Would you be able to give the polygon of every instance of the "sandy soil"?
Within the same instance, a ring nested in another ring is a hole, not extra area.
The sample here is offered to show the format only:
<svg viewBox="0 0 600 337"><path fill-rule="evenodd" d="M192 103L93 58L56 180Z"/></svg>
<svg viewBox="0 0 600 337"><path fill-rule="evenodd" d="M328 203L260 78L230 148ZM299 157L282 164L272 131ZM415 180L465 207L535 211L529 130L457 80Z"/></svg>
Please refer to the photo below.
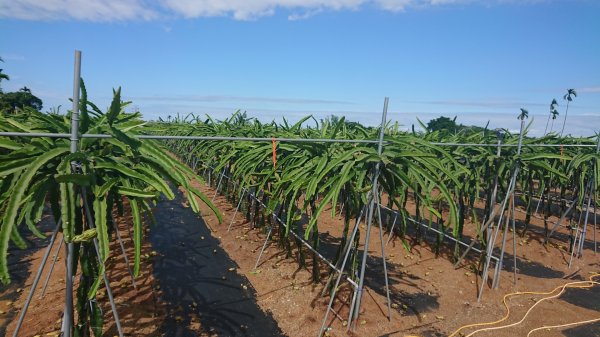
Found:
<svg viewBox="0 0 600 337"><path fill-rule="evenodd" d="M506 254L499 289L493 290L485 286L482 300L477 303L477 292L481 279L473 273L475 254L456 270L448 257L453 251L453 244L446 243L440 256L436 258L430 244L415 245L409 253L397 239L392 240L385 248L390 279L391 298L393 307L391 321L386 320L387 308L378 228L373 228L370 242L366 286L363 304L355 336L448 336L462 325L499 320L505 313L501 298L508 293L522 291L548 291L567 282L587 279L594 272L600 271L600 261L587 244L583 258L575 260L569 269L567 265L569 255L566 249L567 244L558 240L547 246L542 245L541 222L535 218L529 232L523 237L517 236L517 281L513 285L512 254ZM215 202L224 214L225 223L218 224L215 217L205 210L204 218L229 254L240 266L240 270L246 273L258 293L258 303L263 309L272 312L284 332L291 336L317 335L323 319L328 298L320 298L322 284L312 284L310 270L299 269L296 260L285 258L285 254L274 242L267 250L257 271L253 268L266 235L259 229L254 229L238 214L230 233L226 229L236 207L218 195ZM600 286L590 289L571 289L559 298L543 302L537 306L523 323L514 328L477 334L477 336L520 336L539 326L569 323L600 317ZM343 320L348 316L347 308L349 291L343 291L334 307L342 319L331 318L328 323L330 336L347 336L347 328ZM319 222L319 230L322 234L322 241L335 245L341 235L342 219L326 213ZM504 324L519 321L528 308L543 296L533 294L510 298L511 316ZM544 336L586 336L582 331L597 331L600 325L590 324L568 330L556 330L536 332ZM215 191L205 186L197 185L211 197ZM508 252L512 252L512 234L507 240ZM476 329L465 329L466 334ZM524 218L523 214L517 213L518 218ZM383 241L389 240L386 233Z"/></svg>
<svg viewBox="0 0 600 337"><path fill-rule="evenodd" d="M156 301L161 292L154 289L155 280L152 273L152 266L153 252L147 239L144 244L142 250L143 255L140 275L135 281L138 290L134 289L118 243L114 240L111 246L111 255L107 264L108 275L115 299L117 309L124 332L131 336L156 336L166 313L164 304ZM61 250L43 299L40 299L41 290L61 235L59 234L48 263L45 269L40 283L25 317L19 336L56 336L60 335L62 311L64 307L65 288L64 283L65 268L64 259L64 245ZM19 314L31 286L49 240L37 240L32 240L31 254L26 257L29 262L27 269L27 276L22 283L15 279L15 283L6 288L2 288L0 294L0 308L6 308L4 315L10 319L0 321L1 325L6 327L6 336L12 335ZM98 302L103 310L105 323L105 336L115 336L117 332L105 289L102 285L99 291ZM123 218L119 225L120 231L128 256L133 257L133 243L125 224L127 218ZM21 289L15 299L11 299L11 294L15 294L15 287ZM75 277L75 290L77 286L77 277ZM13 252L18 255L18 250ZM17 270L17 274L23 271Z"/></svg>
<svg viewBox="0 0 600 337"><path fill-rule="evenodd" d="M474 254L456 270L448 257L454 246L447 243L437 259L429 243L417 244L408 253L396 238L385 247L390 278L390 288L393 307L391 321L387 319L379 234L375 227L371 236L365 295L359 320L354 336L447 336L463 325L499 320L506 312L501 303L505 294L518 291L549 291L568 282L587 279L593 272L600 271L600 261L587 243L583 258L575 260L569 269L567 265L569 255L564 241L556 240L550 245L542 246L541 223L535 218L528 236L517 238L517 282L513 285L512 254L507 254L501 276L500 288L494 291L485 285L482 302L477 302L477 290L482 280L473 273ZM253 268L265 237L264 229L255 229L238 214L230 232L226 229L236 207L218 195L215 202L222 211L225 223L219 224L208 209L203 208L203 218L224 250L237 264L237 272L246 276L255 290L259 306L274 317L282 331L289 336L312 336L318 333L329 297L320 297L323 284L312 284L310 270L299 269L295 258L287 258L285 253L273 242L264 254L258 269ZM113 245L108 274L117 299L119 313L127 336L158 336L168 315L152 271L153 251L146 240L141 277L136 280L139 289L134 291L118 247ZM523 336L536 327L600 318L600 288L569 289L560 297L539 303L523 323L513 328L479 333L475 336ZM11 335L15 317L21 307L41 258L44 241L34 241L35 248L21 253L13 252L10 263L19 264L20 268L12 268L16 283L0 289L0 327L11 321L6 334ZM64 261L60 258L43 301L36 294L20 336L53 335L60 329L60 316L64 295ZM341 219L327 214L318 222L326 256L335 246L341 233ZM347 317L348 288L343 286L334 308L341 318L330 315L328 322L330 336L347 336L348 332L343 320ZM591 324L535 332L531 336L599 336L600 324ZM508 299L512 314L505 323L518 322L525 312L544 296L537 294L527 294ZM108 326L107 337L116 333L107 301L102 296L100 300ZM121 232L131 257L131 242L125 226L121 224ZM213 196L215 190L200 184L196 185L209 196ZM507 241L508 252L512 253L512 234ZM328 269L322 265L323 277ZM467 334L475 329L464 329ZM306 254L310 265L310 254Z"/></svg>

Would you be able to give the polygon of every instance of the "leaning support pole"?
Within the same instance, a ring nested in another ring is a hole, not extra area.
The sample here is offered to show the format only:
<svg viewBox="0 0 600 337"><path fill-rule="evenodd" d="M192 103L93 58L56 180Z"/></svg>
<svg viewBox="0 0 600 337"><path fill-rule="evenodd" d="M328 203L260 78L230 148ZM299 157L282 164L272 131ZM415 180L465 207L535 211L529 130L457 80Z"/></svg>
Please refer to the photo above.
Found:
<svg viewBox="0 0 600 337"><path fill-rule="evenodd" d="M267 246L273 230L274 226L273 224L269 229L263 245L260 252L255 264L254 268L255 270L258 268L260 261L261 258Z"/></svg>
<svg viewBox="0 0 600 337"><path fill-rule="evenodd" d="M513 229L513 244L515 244L514 240L516 240L515 234L514 223L514 218L515 214L511 211L514 206L514 193L516 182L516 177L518 173L518 168L515 168L512 178L510 187L507 193L507 200L509 201L508 205L506 209L506 213L505 226L502 238L501 250L500 254L497 268L495 270L493 278L493 288L495 289L499 287L500 281L499 279L500 275L499 275L503 265L503 261L506 247L506 241L508 237L508 229L512 221ZM516 267L516 246L514 246L514 264ZM496 237L494 237L490 247L493 251L493 247L496 241ZM501 226L502 222L500 217L500 221L498 221L497 229L499 230ZM515 281L516 279L516 268L515 270ZM503 212L505 205L507 204L503 204Z"/></svg>
<svg viewBox="0 0 600 337"><path fill-rule="evenodd" d="M595 187L597 183L594 178L594 174L592 174L589 179L589 194L588 198L585 218L583 226L583 230L581 234L579 246L577 250L577 257L582 256L583 252L583 248L585 240L588 223L588 218L591 205L591 201L594 197ZM596 155L600 154L600 136L599 136L597 145L596 150ZM593 164L594 168L593 172L597 172L596 162Z"/></svg>
<svg viewBox="0 0 600 337"><path fill-rule="evenodd" d="M484 286L487 282L490 263L496 240L498 236L507 202L508 202L508 193L503 200L502 204L499 210L499 214L498 225L493 229L493 223L489 234L488 239L486 250L486 260L484 264L482 275L482 280L479 291L478 296L478 302L481 299L483 291ZM488 221L493 221L495 216L493 211ZM500 259L494 263L496 263L496 270L501 263ZM512 181L511 181L507 190L509 192L512 188Z"/></svg>
<svg viewBox="0 0 600 337"><path fill-rule="evenodd" d="M119 317L113 295L112 290L110 286L110 282L107 275L105 270L102 276L104 281L106 292L108 298L110 303L119 337L124 337ZM95 228L95 225L93 221L88 201L85 187L82 187L83 203L84 211L86 215L87 222L90 229ZM105 264L100 254L99 245L97 237L93 237L93 242L99 264Z"/></svg>
<svg viewBox="0 0 600 337"><path fill-rule="evenodd" d="M338 260L339 268L338 276L334 285L331 291L330 298L326 312L323 319L321 328L318 337L321 337L325 331L327 323L328 316L330 311L333 311L333 305L338 289L340 283L343 276L343 272L344 270L352 249L351 248L359 228L362 216L363 210L360 214L356 221L354 227L351 234L344 247L342 252L344 256L342 259ZM367 197L368 202L370 202L371 197L369 191Z"/></svg>
<svg viewBox="0 0 600 337"><path fill-rule="evenodd" d="M219 179L217 186L215 190L215 192L212 198L211 202L215 202L214 201L218 193L220 186L222 182L222 180L225 174L225 168L223 168L222 172Z"/></svg>
<svg viewBox="0 0 600 337"><path fill-rule="evenodd" d="M498 186L498 174L495 174L494 185L491 196L489 201L490 207L489 213L485 214L481 225L478 230L478 236L483 240L484 230L486 237L486 241L485 242L489 244L493 230L493 220L495 216L495 205ZM455 262L454 266L456 269L474 246L477 241L475 238L463 253L459 259ZM497 150L496 157L500 158L501 152L502 139L500 137L497 143Z"/></svg>
<svg viewBox="0 0 600 337"><path fill-rule="evenodd" d="M584 239L585 241L585 232L587 229L587 224L589 216L591 205L592 194L593 192L592 179L590 178L584 190L584 202L587 194L587 198L586 210L583 229L581 229L581 224L583 212L582 208L577 225L575 236L573 240L571 252L569 261L568 266L571 267L572 261L574 256L578 257L582 254Z"/></svg>
<svg viewBox="0 0 600 337"><path fill-rule="evenodd" d="M40 294L40 300L44 297L48 283L49 283L50 277L53 271L58 258L58 256L62 247L64 240L59 240L59 244L55 252L52 263L50 269L47 274L45 281Z"/></svg>
<svg viewBox="0 0 600 337"><path fill-rule="evenodd" d="M49 243L43 257L41 262L37 273L32 284L28 295L26 300L20 313L19 318L12 336L17 337L25 316L38 284L49 256L56 237L59 230L63 221L59 220L54 230Z"/></svg>
<svg viewBox="0 0 600 337"><path fill-rule="evenodd" d="M63 337L71 337L73 328L73 283L74 247L73 243L66 242L66 285L65 290L66 294L65 299L65 310L63 320L65 321L64 328ZM79 133L79 102L80 92L81 70L81 51L75 50L75 57L72 107L71 120L71 125L70 152L74 153L78 151Z"/></svg>
<svg viewBox="0 0 600 337"><path fill-rule="evenodd" d="M487 242L488 246L486 260L484 266L480 288L478 296L478 302L481 299L484 285L487 281L489 266L491 257L502 222L505 211L507 216L500 255L498 263L495 269L492 285L493 289L499 287L499 273L502 267L503 260L505 249L505 244L507 237L507 231L509 224L508 217L512 217L514 219L515 214L510 212L511 207L508 203L509 199L514 202L514 193L516 185L516 182L519 171L519 167L517 164L513 169L509 185L500 210L500 216L494 233ZM517 148L517 155L521 155L522 143L524 134L525 122L525 113L520 116L521 122L520 131Z"/></svg>
<svg viewBox="0 0 600 337"><path fill-rule="evenodd" d="M505 250L505 243L507 239L507 231L509 224L509 215L512 223L513 236L514 266L514 280L516 284L516 227L515 229L514 195L516 188L516 182L520 169L517 162L517 165L514 169L512 177L512 188L507 191L510 198L510 202L509 207L507 210L507 221L505 225L506 226L500 255L499 268L496 269L494 277L495 289L499 286L500 282L499 277L499 273L502 267L502 261L504 256ZM524 136L525 119L522 115L521 122L520 131L517 152L518 157L521 153L523 136Z"/></svg>
<svg viewBox="0 0 600 337"><path fill-rule="evenodd" d="M512 201L511 202L511 220L512 224L513 242L513 284L515 284L516 286L517 280L517 256L516 239L517 241L516 234L516 229L515 208L515 197L514 192L511 197Z"/></svg>
<svg viewBox="0 0 600 337"><path fill-rule="evenodd" d="M393 220L391 228L388 236L388 240L386 244L387 245L393 239L394 235L394 228L398 217L398 213L395 213L394 220Z"/></svg>
<svg viewBox="0 0 600 337"><path fill-rule="evenodd" d="M596 238L597 226L597 208L596 204L599 202L595 198L594 203L594 209L593 207L594 215L594 230L593 234L594 246L594 254L598 253L597 252L597 242ZM595 196L596 194L596 190L594 194Z"/></svg>
<svg viewBox="0 0 600 337"><path fill-rule="evenodd" d="M570 205L567 209L561 216L557 222L554 225L550 232L546 237L544 240L544 244L546 244L550 239L554 233L560 226L562 223L566 218L571 211L575 208L576 204L577 204L575 200L573 200Z"/></svg>
<svg viewBox="0 0 600 337"><path fill-rule="evenodd" d="M240 199L238 203L234 213L232 217L229 225L227 231L228 232L230 231L233 224L236 216L241 206L244 197L245 191L246 193L246 188L244 187L241 194Z"/></svg>
<svg viewBox="0 0 600 337"><path fill-rule="evenodd" d="M330 289L330 285L333 280L334 275L335 277L335 272L343 273L342 262L346 263L340 258L332 268L333 270L323 288L321 293L321 297L325 296L328 289ZM360 224L361 221L366 209L366 204L361 209L357 218L355 223ZM346 247L352 247L345 245L339 255L345 255ZM336 297L334 292L338 290L333 290L332 296ZM368 194L367 197L368 200Z"/></svg>
<svg viewBox="0 0 600 337"><path fill-rule="evenodd" d="M372 196L367 214L367 225L365 237L365 241L363 249L363 253L358 286L356 290L356 303L350 307L349 327L355 325L355 320L358 316L360 309L362 298L368 252L369 243L375 208L375 202L379 199L377 196L379 192L378 181L380 170L380 162L376 163L372 179L372 187L371 194ZM384 104L380 129L378 149L378 155L380 158L383 150L383 141L385 130L389 98L387 96L384 100ZM384 263L384 268L386 267Z"/></svg>
<svg viewBox="0 0 600 337"><path fill-rule="evenodd" d="M134 289L137 290L137 286L135 280L134 274L131 268L124 244L124 243L120 234L119 227L118 225L112 216L111 215L112 222L122 253L125 262L127 266L128 272L130 275Z"/></svg>
<svg viewBox="0 0 600 337"><path fill-rule="evenodd" d="M390 296L389 281L387 268L387 264L385 250L385 245L383 237L383 223L381 213L381 208L379 202L379 196L377 195L377 199L378 199L376 204L377 208L377 213L379 226L381 250L382 260L384 271L385 287L387 299L388 315L388 321L391 321L391 303Z"/></svg>

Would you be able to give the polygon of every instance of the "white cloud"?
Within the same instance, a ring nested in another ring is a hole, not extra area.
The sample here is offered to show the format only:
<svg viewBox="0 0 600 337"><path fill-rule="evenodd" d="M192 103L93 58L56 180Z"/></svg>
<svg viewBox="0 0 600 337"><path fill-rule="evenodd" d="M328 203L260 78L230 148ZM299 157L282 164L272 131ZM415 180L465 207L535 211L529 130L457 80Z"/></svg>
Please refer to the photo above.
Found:
<svg viewBox="0 0 600 337"><path fill-rule="evenodd" d="M317 9L305 11L304 13L294 13L288 16L288 20L293 21L304 20L314 16L322 12L322 11L321 7Z"/></svg>
<svg viewBox="0 0 600 337"><path fill-rule="evenodd" d="M483 4L489 3L495 1L473 0L375 0L371 1L380 8L384 10L395 12L402 12L411 7L416 7L421 8L431 6L450 5L464 3L475 2L479 2Z"/></svg>
<svg viewBox="0 0 600 337"><path fill-rule="evenodd" d="M0 17L4 17L29 20L57 20L72 19L84 21L109 21L144 20L149 20L157 18L158 14L153 10L148 8L147 4L140 0L29 0L0 0Z"/></svg>
<svg viewBox="0 0 600 337"><path fill-rule="evenodd" d="M224 0L220 1L206 0L163 0L163 6L183 17L190 18L220 16L230 16L237 20L246 20L255 19L260 17L273 15L277 9L302 10L312 11L326 9L332 10L355 9L364 3L369 2L366 0L256 0L252 1L244 0Z"/></svg>
<svg viewBox="0 0 600 337"><path fill-rule="evenodd" d="M580 88L576 90L579 93L600 93L600 86L596 86L598 87L586 87Z"/></svg>
<svg viewBox="0 0 600 337"><path fill-rule="evenodd" d="M324 11L357 10L363 7L370 6L386 11L395 12L402 12L409 8L417 8L468 3L485 5L511 3L521 3L515 0L219 0L161 0L157 2L146 0L0 0L0 17L30 20L75 20L101 22L106 21L149 20L175 16L191 19L195 18L224 16L239 20L253 20L262 17L274 15L277 11L283 10L293 12L288 16L289 20L305 19ZM523 0L522 3L534 4L546 0Z"/></svg>
<svg viewBox="0 0 600 337"><path fill-rule="evenodd" d="M515 109L523 107L538 106L547 106L547 104L526 102L520 100L510 99L488 99L486 100L441 100L427 101L415 102L418 103L448 106L471 107L494 108L508 108Z"/></svg>
<svg viewBox="0 0 600 337"><path fill-rule="evenodd" d="M127 99L160 102L236 102L247 103L251 102L270 103L295 104L307 104L312 105L316 104L323 105L351 105L355 103L346 101L330 100L326 99L304 98L267 97L255 96L214 95L178 95L174 96L154 95L152 96L135 96L129 97Z"/></svg>

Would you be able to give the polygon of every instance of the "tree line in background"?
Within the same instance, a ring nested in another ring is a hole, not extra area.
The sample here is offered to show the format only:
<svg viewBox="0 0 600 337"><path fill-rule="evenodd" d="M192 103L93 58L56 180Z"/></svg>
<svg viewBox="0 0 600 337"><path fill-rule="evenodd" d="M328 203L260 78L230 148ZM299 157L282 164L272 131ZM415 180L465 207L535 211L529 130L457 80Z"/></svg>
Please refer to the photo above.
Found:
<svg viewBox="0 0 600 337"><path fill-rule="evenodd" d="M0 69L0 110L4 110L13 111L18 108L31 107L39 111L43 108L43 103L41 99L32 94L31 90L25 86L17 91L4 93L1 86L1 82L4 80L10 80L10 78L7 74L3 73L3 69ZM0 58L0 62L3 62L2 58Z"/></svg>
<svg viewBox="0 0 600 337"><path fill-rule="evenodd" d="M439 131L444 131L452 133L465 132L480 132L487 128L489 124L484 128L477 126L468 126L456 123L456 116L452 119L442 116L431 120L425 125L423 125L426 130L430 132ZM553 131L554 125L554 121L558 118L559 114L557 108L559 105L555 98L551 102L547 121L543 135L544 136ZM562 137L565 128L570 102L572 102L574 97L577 97L577 93L575 89L567 89L567 91L563 98L566 102L565 115L564 114L563 124L561 128L560 135Z"/></svg>

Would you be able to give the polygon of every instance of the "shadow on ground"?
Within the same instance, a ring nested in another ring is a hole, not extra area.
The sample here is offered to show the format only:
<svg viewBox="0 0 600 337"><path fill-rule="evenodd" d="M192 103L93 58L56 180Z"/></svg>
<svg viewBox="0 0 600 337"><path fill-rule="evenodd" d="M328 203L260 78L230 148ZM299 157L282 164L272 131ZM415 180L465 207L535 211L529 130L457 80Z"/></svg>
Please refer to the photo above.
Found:
<svg viewBox="0 0 600 337"><path fill-rule="evenodd" d="M596 322L596 323L585 325L580 326L568 329L563 331L563 334L567 337L600 337L600 322Z"/></svg>
<svg viewBox="0 0 600 337"><path fill-rule="evenodd" d="M27 243L27 249L20 249L14 246L11 241L7 259L12 282L8 285L0 284L0 304L6 301L15 302L19 296L17 289L22 289L26 292L30 291L30 286L25 284L32 270L30 270L33 256L37 251L46 247L50 243L51 232L56 226L53 221L45 217L41 224L40 231L49 235L44 239L36 238L25 226L22 233ZM12 320L17 319L19 311L9 310L0 318L0 336L4 336L8 325ZM36 270L32 272L37 272L37 268Z"/></svg>
<svg viewBox="0 0 600 337"><path fill-rule="evenodd" d="M226 336L284 336L273 317L260 309L256 302L256 294L246 277L237 273L233 268L238 267L218 244L218 240L213 238L204 221L187 208L182 207L182 197L180 192L174 201L162 201L156 208L155 215L158 224L151 229L150 239L154 250L159 254L154 263L154 274L160 285L163 300L167 302L168 316L160 329L168 336L199 336L201 332L211 335Z"/></svg>

